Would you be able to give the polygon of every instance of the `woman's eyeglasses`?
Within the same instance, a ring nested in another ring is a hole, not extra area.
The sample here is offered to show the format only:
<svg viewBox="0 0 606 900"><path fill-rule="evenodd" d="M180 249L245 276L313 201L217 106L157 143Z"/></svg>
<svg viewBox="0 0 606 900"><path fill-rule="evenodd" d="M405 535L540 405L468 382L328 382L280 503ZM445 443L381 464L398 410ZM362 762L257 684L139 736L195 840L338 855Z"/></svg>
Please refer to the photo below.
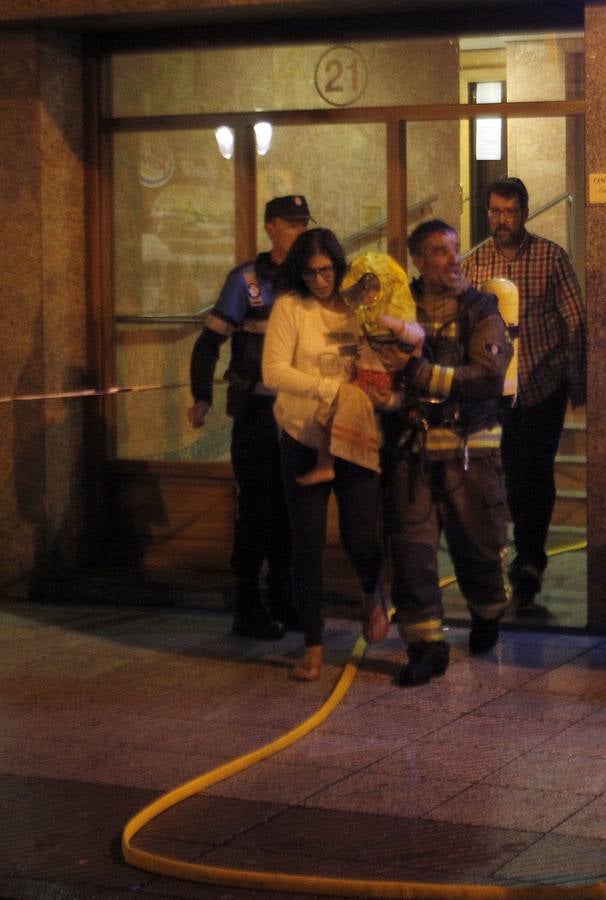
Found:
<svg viewBox="0 0 606 900"><path fill-rule="evenodd" d="M307 268L302 272L302 276L305 281L314 281L317 277L321 277L326 280L334 271L334 265L328 265L317 268Z"/></svg>

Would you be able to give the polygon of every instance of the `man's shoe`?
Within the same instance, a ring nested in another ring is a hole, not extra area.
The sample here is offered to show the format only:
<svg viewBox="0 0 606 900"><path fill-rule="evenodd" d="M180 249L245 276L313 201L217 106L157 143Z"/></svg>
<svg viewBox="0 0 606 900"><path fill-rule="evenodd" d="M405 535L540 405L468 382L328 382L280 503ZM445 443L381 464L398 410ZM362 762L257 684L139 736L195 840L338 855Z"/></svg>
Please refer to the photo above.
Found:
<svg viewBox="0 0 606 900"><path fill-rule="evenodd" d="M499 619L484 619L472 612L472 624L469 636L469 651L473 654L479 654L486 653L492 650L498 642L499 636Z"/></svg>
<svg viewBox="0 0 606 900"><path fill-rule="evenodd" d="M260 608L249 614L237 613L235 614L232 627L232 632L237 635L241 636L273 640L283 637L286 629L282 622L273 618L267 610Z"/></svg>
<svg viewBox="0 0 606 900"><path fill-rule="evenodd" d="M517 556L509 570L509 577L513 590L512 600L518 609L523 608L533 603L535 595L541 591L542 583L542 574L541 570L531 563L521 561Z"/></svg>
<svg viewBox="0 0 606 900"><path fill-rule="evenodd" d="M542 576L539 570L533 565L529 563L520 567L514 576L512 581L513 587L513 600L518 609L526 607L533 603L536 594L541 591L542 583Z"/></svg>
<svg viewBox="0 0 606 900"><path fill-rule="evenodd" d="M435 642L418 642L410 644L407 649L409 661L399 671L397 681L400 686L415 686L428 683L431 677L444 674L448 667L449 661L449 644L443 640Z"/></svg>

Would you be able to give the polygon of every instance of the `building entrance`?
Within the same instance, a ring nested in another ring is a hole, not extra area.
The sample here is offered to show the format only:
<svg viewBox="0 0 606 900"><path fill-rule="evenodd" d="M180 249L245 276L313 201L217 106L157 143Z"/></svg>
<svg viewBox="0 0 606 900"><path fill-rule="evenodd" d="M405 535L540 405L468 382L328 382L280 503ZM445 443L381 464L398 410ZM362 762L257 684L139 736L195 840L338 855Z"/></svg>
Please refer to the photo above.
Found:
<svg viewBox="0 0 606 900"><path fill-rule="evenodd" d="M107 173L105 203L111 214L103 303L113 327L101 347L105 384L144 387L109 399L105 412L114 439L111 455L112 489L126 529L134 530L137 555L144 565L227 569L233 522L233 484L228 458L230 423L225 414L223 373L228 359L219 361L212 414L202 432L191 432L184 413L190 403L188 363L194 341L229 269L266 246L262 217L265 202L274 195L305 193L316 222L337 232L350 258L367 249L389 252L410 270L405 248L405 234L423 218L441 217L459 229L465 250L471 249L484 213L473 190L472 126L488 113L500 120L510 173L522 176L531 190L533 229L567 248L583 281L582 101L571 99L570 77L580 69L568 60L579 52L582 36L551 37L513 38L490 50L490 76L506 86L502 102L481 109L461 97L482 67L482 48L451 40L360 42L352 55L320 45L227 48L114 54L106 61L111 89L103 104L104 164ZM559 503L565 540L584 537L584 415L569 420L574 441L561 450L574 472L562 476ZM524 68L543 59L542 77L530 98L524 94ZM577 625L585 615L584 600Z"/></svg>

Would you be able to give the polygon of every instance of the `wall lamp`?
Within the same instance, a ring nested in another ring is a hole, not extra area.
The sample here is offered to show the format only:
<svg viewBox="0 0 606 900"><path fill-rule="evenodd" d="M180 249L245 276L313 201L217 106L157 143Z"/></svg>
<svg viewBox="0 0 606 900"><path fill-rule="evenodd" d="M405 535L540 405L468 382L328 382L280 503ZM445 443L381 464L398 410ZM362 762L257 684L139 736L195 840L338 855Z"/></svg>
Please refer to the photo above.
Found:
<svg viewBox="0 0 606 900"><path fill-rule="evenodd" d="M264 121L255 123L254 128L257 154L261 156L266 155L270 148L271 144L273 131L270 123Z"/></svg>
<svg viewBox="0 0 606 900"><path fill-rule="evenodd" d="M273 130L271 124L267 122L258 122L254 126L256 149L258 155L262 156L266 155L270 148L272 139ZM220 126L215 131L215 136L220 153L222 157L228 160L232 158L234 149L234 133L233 129L227 126Z"/></svg>
<svg viewBox="0 0 606 900"><path fill-rule="evenodd" d="M232 158L234 146L234 130L227 126L220 126L215 131L215 136L220 153L222 157L228 160Z"/></svg>

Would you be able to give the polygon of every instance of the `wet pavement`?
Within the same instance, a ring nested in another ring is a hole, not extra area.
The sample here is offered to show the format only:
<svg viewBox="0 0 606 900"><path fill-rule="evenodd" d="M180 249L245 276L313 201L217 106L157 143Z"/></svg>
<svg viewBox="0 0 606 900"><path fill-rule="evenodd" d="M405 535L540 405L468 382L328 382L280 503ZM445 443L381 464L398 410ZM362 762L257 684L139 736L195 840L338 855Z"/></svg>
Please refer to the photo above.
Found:
<svg viewBox="0 0 606 900"><path fill-rule="evenodd" d="M505 628L496 652L470 659L465 625L450 626L452 661L447 674L422 687L402 690L393 681L404 654L395 627L386 641L367 649L349 688L324 721L295 743L172 807L143 827L132 845L175 859L238 870L249 869L327 877L474 885L575 885L580 900L591 883L606 880L606 637L577 630L543 630L519 620ZM290 892L207 884L155 874L124 863L119 838L126 821L161 794L279 738L321 709L338 682L359 635L359 622L342 615L327 619L327 664L318 682L300 685L287 677L301 650L301 635L290 633L281 641L263 642L232 636L229 611L120 604L0 602L0 785L2 805L0 844L0 897L15 899L121 900L134 895L218 899L304 896ZM570 560L550 566L553 583L570 574Z"/></svg>

